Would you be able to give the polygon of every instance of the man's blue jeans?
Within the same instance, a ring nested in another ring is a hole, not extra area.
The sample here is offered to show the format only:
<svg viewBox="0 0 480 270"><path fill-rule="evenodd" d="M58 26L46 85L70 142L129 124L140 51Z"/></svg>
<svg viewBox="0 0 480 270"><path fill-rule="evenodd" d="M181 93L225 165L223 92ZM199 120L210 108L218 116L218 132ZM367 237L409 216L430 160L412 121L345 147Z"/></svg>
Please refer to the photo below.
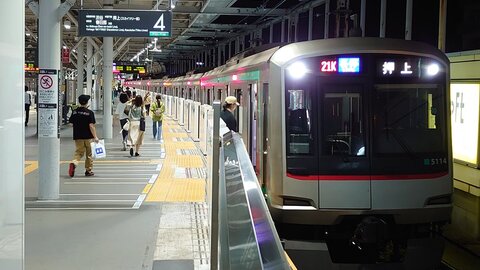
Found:
<svg viewBox="0 0 480 270"><path fill-rule="evenodd" d="M163 139L162 138L162 121L153 121L153 138L159 140Z"/></svg>

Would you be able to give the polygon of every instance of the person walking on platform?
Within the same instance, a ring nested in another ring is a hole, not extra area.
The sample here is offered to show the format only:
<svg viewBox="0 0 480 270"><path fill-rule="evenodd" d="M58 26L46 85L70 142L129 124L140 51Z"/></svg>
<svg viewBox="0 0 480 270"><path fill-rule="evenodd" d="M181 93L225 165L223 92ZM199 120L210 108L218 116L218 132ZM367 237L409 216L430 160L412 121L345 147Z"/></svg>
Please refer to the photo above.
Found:
<svg viewBox="0 0 480 270"><path fill-rule="evenodd" d="M130 156L133 156L134 154L133 146L135 146L135 156L139 156L139 151L140 147L143 143L143 139L145 128L145 113L143 105L143 99L140 95L136 96L130 109L129 110L129 127L128 138L130 145Z"/></svg>
<svg viewBox="0 0 480 270"><path fill-rule="evenodd" d="M93 162L91 144L92 138L97 144L99 140L96 133L95 122L96 124L94 112L88 109L88 102L91 96L87 95L80 95L78 98L80 105L77 109L73 111L71 116L68 121L73 124L73 138L75 141L75 148L74 158L69 165L69 176L73 177L75 173L75 169L84 154L86 155L85 164L85 176L93 176Z"/></svg>
<svg viewBox="0 0 480 270"><path fill-rule="evenodd" d="M120 126L122 130L122 142L123 148L122 146L122 151L126 151L127 140L128 134L128 130L123 129L123 128L128 122L128 116L125 112L126 108L128 104L127 102L129 101L128 97L126 93L121 93L119 97L119 101L120 101L117 105L115 113L118 117L120 122Z"/></svg>
<svg viewBox="0 0 480 270"><path fill-rule="evenodd" d="M229 96L225 98L225 101L223 105L223 109L221 113L220 114L221 119L225 122L228 128L233 131L238 132L238 129L236 120L233 113L235 110L239 105L235 96Z"/></svg>
<svg viewBox="0 0 480 270"><path fill-rule="evenodd" d="M162 130L163 116L165 109L164 105L161 99L161 95L157 94L159 95L156 95L156 102L152 103L151 109L153 126L153 138L159 140L163 139L162 138Z"/></svg>
<svg viewBox="0 0 480 270"><path fill-rule="evenodd" d="M144 102L147 115L148 113L149 115L150 109L150 108L152 101L151 97L149 92L146 92L146 94L144 98Z"/></svg>
<svg viewBox="0 0 480 270"><path fill-rule="evenodd" d="M25 126L28 126L29 118L29 114L31 103L31 97L30 93L28 93L29 88L27 87L29 86L25 86Z"/></svg>

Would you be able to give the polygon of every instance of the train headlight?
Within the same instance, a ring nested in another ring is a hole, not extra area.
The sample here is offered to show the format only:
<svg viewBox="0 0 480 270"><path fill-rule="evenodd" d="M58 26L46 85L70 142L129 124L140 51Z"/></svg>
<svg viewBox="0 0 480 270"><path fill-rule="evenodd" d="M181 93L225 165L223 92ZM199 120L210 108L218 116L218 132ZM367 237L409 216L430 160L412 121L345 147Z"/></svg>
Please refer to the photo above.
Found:
<svg viewBox="0 0 480 270"><path fill-rule="evenodd" d="M427 75L432 76L433 76L437 75L440 70L440 68L438 64L431 64L427 66Z"/></svg>
<svg viewBox="0 0 480 270"><path fill-rule="evenodd" d="M296 79L300 79L301 78L308 72L308 70L304 63L300 62L296 62L287 67L287 69L290 75L291 76Z"/></svg>

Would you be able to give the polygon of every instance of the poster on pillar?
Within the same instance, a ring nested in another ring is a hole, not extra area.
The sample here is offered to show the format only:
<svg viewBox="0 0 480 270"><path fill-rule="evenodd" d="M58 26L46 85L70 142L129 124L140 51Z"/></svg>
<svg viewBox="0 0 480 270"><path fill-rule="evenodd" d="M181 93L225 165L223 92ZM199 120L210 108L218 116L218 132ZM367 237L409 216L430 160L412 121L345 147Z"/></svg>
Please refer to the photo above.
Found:
<svg viewBox="0 0 480 270"><path fill-rule="evenodd" d="M58 137L58 131L59 127L58 118L58 71L53 69L40 69L38 77L38 124L38 137Z"/></svg>

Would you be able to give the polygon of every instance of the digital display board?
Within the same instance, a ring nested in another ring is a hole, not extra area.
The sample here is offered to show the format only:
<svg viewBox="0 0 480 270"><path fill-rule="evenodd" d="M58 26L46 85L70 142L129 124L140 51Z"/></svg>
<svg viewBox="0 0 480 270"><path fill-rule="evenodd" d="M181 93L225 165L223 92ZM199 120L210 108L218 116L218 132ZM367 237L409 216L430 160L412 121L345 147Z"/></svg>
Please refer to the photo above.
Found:
<svg viewBox="0 0 480 270"><path fill-rule="evenodd" d="M388 59L379 59L377 62L377 75L384 78L393 77L416 77L416 78L420 77L420 73L419 64L420 59L416 58L390 58Z"/></svg>
<svg viewBox="0 0 480 270"><path fill-rule="evenodd" d="M39 68L34 64L36 63L25 63L24 66L24 71L29 72L38 72L39 70Z"/></svg>
<svg viewBox="0 0 480 270"><path fill-rule="evenodd" d="M78 17L79 29L79 36L123 37L171 37L172 15L171 11L152 10L148 11L128 10L110 10L80 9Z"/></svg>
<svg viewBox="0 0 480 270"><path fill-rule="evenodd" d="M114 63L113 66L113 72L116 73L136 74L145 74L146 72L146 66L144 65L130 64L118 63Z"/></svg>
<svg viewBox="0 0 480 270"><path fill-rule="evenodd" d="M341 73L339 74L348 73L360 73L361 69L361 59L358 57L337 57L339 58L321 60L320 65L320 72L325 73Z"/></svg>

